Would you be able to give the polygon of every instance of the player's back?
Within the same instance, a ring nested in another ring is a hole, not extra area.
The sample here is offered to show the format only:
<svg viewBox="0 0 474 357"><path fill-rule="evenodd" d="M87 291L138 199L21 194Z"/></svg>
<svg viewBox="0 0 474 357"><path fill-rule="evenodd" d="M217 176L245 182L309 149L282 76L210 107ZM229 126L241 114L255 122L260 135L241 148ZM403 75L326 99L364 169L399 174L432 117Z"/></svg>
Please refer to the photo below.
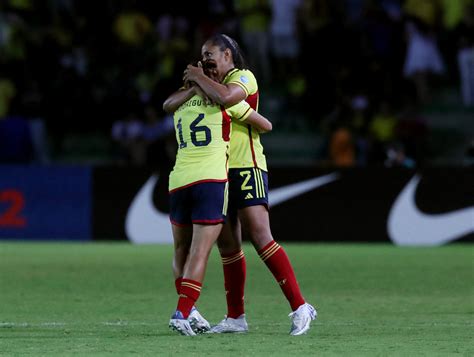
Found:
<svg viewBox="0 0 474 357"><path fill-rule="evenodd" d="M238 118L245 117L249 112L249 105L243 101L230 108L225 109L217 105L204 105L203 99L196 95L179 107L174 114L174 121L178 150L175 165L170 175L169 189L171 190L200 182L213 181L227 181L227 163L231 126L231 117Z"/></svg>

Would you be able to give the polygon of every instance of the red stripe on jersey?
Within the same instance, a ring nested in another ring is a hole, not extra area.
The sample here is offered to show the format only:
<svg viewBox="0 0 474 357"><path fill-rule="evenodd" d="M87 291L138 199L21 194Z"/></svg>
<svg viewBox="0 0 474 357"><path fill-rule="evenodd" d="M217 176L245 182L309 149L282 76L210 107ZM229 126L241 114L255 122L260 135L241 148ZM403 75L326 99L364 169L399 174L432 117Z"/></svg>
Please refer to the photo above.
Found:
<svg viewBox="0 0 474 357"><path fill-rule="evenodd" d="M257 111L258 102L259 98L259 91L258 91L251 95L250 95L246 98L246 102L256 111ZM250 147L252 155L252 159L255 167L258 167L256 160L256 158L253 144L252 133L252 128L249 124L248 126L249 138L250 143Z"/></svg>
<svg viewBox="0 0 474 357"><path fill-rule="evenodd" d="M224 141L228 141L230 140L231 120L230 116L227 113L224 107L225 106L221 106L222 120L222 137Z"/></svg>
<svg viewBox="0 0 474 357"><path fill-rule="evenodd" d="M256 160L256 159L253 142L252 135L252 127L249 125L247 125L248 129L249 137L250 147L252 155L252 159L254 164L254 167L258 167Z"/></svg>
<svg viewBox="0 0 474 357"><path fill-rule="evenodd" d="M251 95L250 95L246 98L246 102L256 111L257 111L257 109L259 98L259 91L258 91Z"/></svg>
<svg viewBox="0 0 474 357"><path fill-rule="evenodd" d="M191 183L174 189L168 192L170 194L179 190L181 190L197 184L206 183L224 183L228 181L227 179L221 179L223 180L215 179L206 179L197 181Z"/></svg>

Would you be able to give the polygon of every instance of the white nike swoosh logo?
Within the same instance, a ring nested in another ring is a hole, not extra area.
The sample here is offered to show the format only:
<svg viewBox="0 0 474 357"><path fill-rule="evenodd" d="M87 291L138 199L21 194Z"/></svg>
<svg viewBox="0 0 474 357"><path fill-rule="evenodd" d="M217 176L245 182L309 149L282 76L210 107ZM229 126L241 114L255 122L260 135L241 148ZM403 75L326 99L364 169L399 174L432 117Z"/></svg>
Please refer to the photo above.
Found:
<svg viewBox="0 0 474 357"><path fill-rule="evenodd" d="M311 179L297 183L274 189L269 191L269 203L271 207L275 206L319 187L329 183L339 178L339 174L334 173Z"/></svg>
<svg viewBox="0 0 474 357"><path fill-rule="evenodd" d="M168 214L163 213L156 209L153 203L153 191L158 179L158 175L152 175L137 194L131 204L126 217L125 228L126 235L131 242L138 244L163 243L172 243L173 241L170 222ZM269 191L269 202L272 207L282 203L333 181L339 178L338 174L335 173L288 185Z"/></svg>
<svg viewBox="0 0 474 357"><path fill-rule="evenodd" d="M156 209L153 203L153 191L158 179L158 175L152 175L136 195L130 206L126 217L125 228L126 235L131 242L138 244L161 243L172 243L173 241L170 221L168 214L163 213Z"/></svg>
<svg viewBox="0 0 474 357"><path fill-rule="evenodd" d="M466 208L446 213L438 214L426 214L420 211L416 205L415 198L416 189L420 179L420 175L415 175L410 181L399 195L393 205L390 212L387 225L388 233L392 241L398 245L427 246L432 246L441 245L456 240L467 234L474 232L474 207Z"/></svg>

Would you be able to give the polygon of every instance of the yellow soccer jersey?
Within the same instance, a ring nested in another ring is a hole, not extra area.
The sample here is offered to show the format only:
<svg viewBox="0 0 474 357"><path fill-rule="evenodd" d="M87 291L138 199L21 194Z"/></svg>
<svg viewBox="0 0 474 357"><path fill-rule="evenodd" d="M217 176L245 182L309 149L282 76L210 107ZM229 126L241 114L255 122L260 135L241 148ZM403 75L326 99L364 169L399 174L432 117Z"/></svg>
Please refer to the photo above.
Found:
<svg viewBox="0 0 474 357"><path fill-rule="evenodd" d="M232 121L232 138L230 144L229 168L239 168L256 167L261 169L267 171L266 159L264 155L259 133L249 125L244 122L236 121ZM242 70L235 68L227 74L223 81L224 84L237 84L244 90L247 95L247 101L254 110L258 110L259 95L257 82L252 72L248 70Z"/></svg>
<svg viewBox="0 0 474 357"><path fill-rule="evenodd" d="M196 95L180 106L174 114L174 123L178 148L175 166L170 174L169 187L170 191L200 182L227 181L227 163L231 126L231 117L235 120L245 120L253 110L248 103L244 101L226 109L217 105L205 106L201 97Z"/></svg>

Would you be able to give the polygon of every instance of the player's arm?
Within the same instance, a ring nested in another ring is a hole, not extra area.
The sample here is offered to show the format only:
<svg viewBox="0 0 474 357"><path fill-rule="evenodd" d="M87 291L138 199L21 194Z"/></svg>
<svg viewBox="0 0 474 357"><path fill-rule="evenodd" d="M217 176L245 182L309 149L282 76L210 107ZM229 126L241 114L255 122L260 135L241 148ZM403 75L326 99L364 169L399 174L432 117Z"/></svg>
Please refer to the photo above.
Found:
<svg viewBox="0 0 474 357"><path fill-rule="evenodd" d="M203 91L212 101L225 107L230 107L246 99L247 95L243 88L236 84L221 84L206 76L202 68L189 65L188 66L184 74L184 80L197 83Z"/></svg>
<svg viewBox="0 0 474 357"><path fill-rule="evenodd" d="M172 94L164 101L163 106L163 110L168 113L173 113L184 103L191 98L196 94L194 86L190 86L189 88L182 88Z"/></svg>
<svg viewBox="0 0 474 357"><path fill-rule="evenodd" d="M262 115L252 109L248 103L244 101L241 102L227 109L228 112L232 118L232 120L243 122L250 125L256 129L259 133L263 133L268 132L272 130L272 125L270 121Z"/></svg>
<svg viewBox="0 0 474 357"><path fill-rule="evenodd" d="M251 111L249 115L244 121L245 123L249 124L253 127L260 133L266 133L271 131L272 129L272 123L265 117L259 113L254 110L250 108Z"/></svg>

